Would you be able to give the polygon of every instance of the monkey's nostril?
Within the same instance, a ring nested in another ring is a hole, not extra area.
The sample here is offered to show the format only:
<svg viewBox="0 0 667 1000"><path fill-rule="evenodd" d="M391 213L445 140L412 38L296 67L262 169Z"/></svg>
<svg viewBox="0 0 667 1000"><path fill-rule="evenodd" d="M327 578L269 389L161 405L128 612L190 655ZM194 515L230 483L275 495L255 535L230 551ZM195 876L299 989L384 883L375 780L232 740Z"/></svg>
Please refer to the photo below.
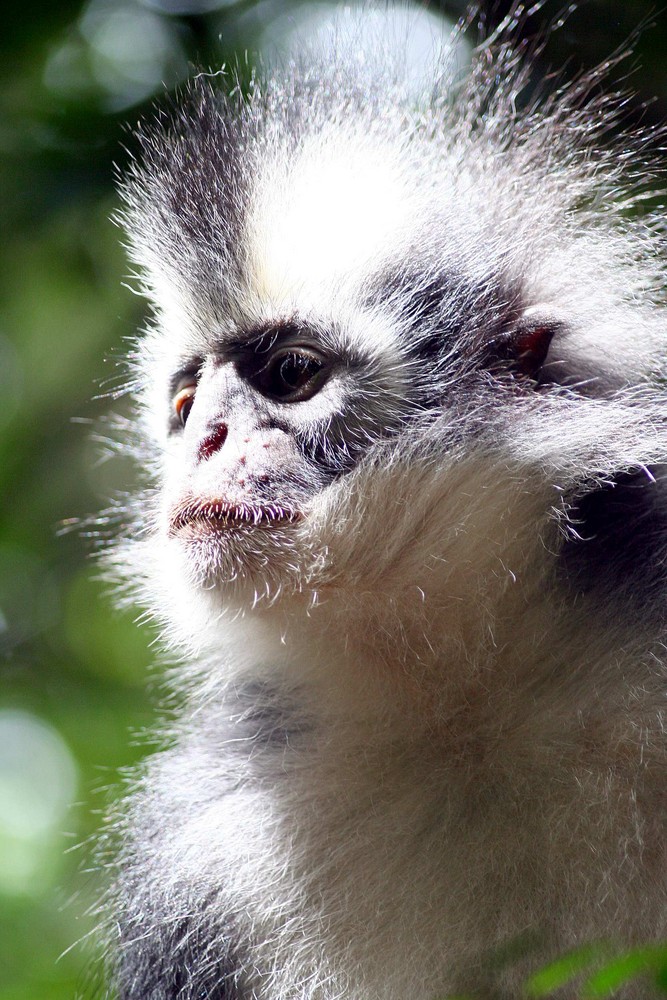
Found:
<svg viewBox="0 0 667 1000"><path fill-rule="evenodd" d="M209 458L223 446L228 434L228 428L226 424L220 423L214 427L212 431L203 438L198 447L198 460L203 461Z"/></svg>

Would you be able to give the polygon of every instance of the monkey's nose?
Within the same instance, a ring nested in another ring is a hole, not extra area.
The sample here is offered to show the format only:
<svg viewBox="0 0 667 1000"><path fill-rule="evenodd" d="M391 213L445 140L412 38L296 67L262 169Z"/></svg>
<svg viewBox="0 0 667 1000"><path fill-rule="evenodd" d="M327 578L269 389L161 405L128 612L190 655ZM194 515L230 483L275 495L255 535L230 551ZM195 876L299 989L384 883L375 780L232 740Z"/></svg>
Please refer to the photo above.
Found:
<svg viewBox="0 0 667 1000"><path fill-rule="evenodd" d="M197 456L199 461L203 461L209 458L222 447L228 435L228 426L224 423L219 423L203 438L198 447Z"/></svg>

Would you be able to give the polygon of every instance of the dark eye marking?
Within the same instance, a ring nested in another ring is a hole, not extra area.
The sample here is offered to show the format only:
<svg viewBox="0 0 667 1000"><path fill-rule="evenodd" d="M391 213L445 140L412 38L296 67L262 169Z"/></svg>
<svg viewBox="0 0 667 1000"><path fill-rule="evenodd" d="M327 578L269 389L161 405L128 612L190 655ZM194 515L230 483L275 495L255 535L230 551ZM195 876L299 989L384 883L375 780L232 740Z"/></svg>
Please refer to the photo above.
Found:
<svg viewBox="0 0 667 1000"><path fill-rule="evenodd" d="M257 391L266 397L282 403L299 402L310 398L320 390L332 369L332 359L314 342L316 335L296 325L287 324L283 327L273 328L246 343L234 345L233 352L238 373Z"/></svg>
<svg viewBox="0 0 667 1000"><path fill-rule="evenodd" d="M317 392L322 384L321 374L325 369L325 361L309 349L296 347L280 349L274 352L266 364L249 378L250 383L265 396L284 402L296 402L309 398Z"/></svg>

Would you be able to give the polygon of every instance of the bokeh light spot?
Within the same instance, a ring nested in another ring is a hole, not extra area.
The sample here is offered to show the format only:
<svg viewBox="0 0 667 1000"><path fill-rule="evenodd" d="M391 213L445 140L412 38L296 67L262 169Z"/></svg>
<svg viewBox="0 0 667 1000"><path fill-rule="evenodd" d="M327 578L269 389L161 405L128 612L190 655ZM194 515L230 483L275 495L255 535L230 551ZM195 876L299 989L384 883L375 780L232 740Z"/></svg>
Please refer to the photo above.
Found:
<svg viewBox="0 0 667 1000"><path fill-rule="evenodd" d="M72 753L56 729L38 717L23 710L5 708L0 710L0 893L19 894L43 891L58 867L62 852L60 837L67 812L75 797L77 785L77 768Z"/></svg>

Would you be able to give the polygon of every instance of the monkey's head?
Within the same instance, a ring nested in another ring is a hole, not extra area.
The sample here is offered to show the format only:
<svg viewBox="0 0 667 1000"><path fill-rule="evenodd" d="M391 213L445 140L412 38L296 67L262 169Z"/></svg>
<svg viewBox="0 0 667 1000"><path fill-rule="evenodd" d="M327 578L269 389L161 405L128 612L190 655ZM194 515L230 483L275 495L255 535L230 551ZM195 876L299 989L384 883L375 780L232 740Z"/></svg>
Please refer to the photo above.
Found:
<svg viewBox="0 0 667 1000"><path fill-rule="evenodd" d="M153 590L171 592L186 619L197 594L215 610L338 587L429 590L435 577L461 601L463 579L504 571L509 581L536 545L543 554L560 532L553 512L572 485L605 471L600 452L613 464L616 423L633 421L613 405L627 384L641 380L658 331L651 314L631 301L637 261L627 250L630 227L618 236L607 214L575 210L615 182L612 166L586 155L563 128L558 104L517 117L510 86L490 93L486 118L471 124L472 93L455 110L440 97L421 107L381 76L371 85L357 66L356 74L331 68L230 97L200 78L174 114L141 132L143 154L126 182L124 218L155 320L136 350L143 455L159 488L140 503ZM631 430L617 451L634 447Z"/></svg>

